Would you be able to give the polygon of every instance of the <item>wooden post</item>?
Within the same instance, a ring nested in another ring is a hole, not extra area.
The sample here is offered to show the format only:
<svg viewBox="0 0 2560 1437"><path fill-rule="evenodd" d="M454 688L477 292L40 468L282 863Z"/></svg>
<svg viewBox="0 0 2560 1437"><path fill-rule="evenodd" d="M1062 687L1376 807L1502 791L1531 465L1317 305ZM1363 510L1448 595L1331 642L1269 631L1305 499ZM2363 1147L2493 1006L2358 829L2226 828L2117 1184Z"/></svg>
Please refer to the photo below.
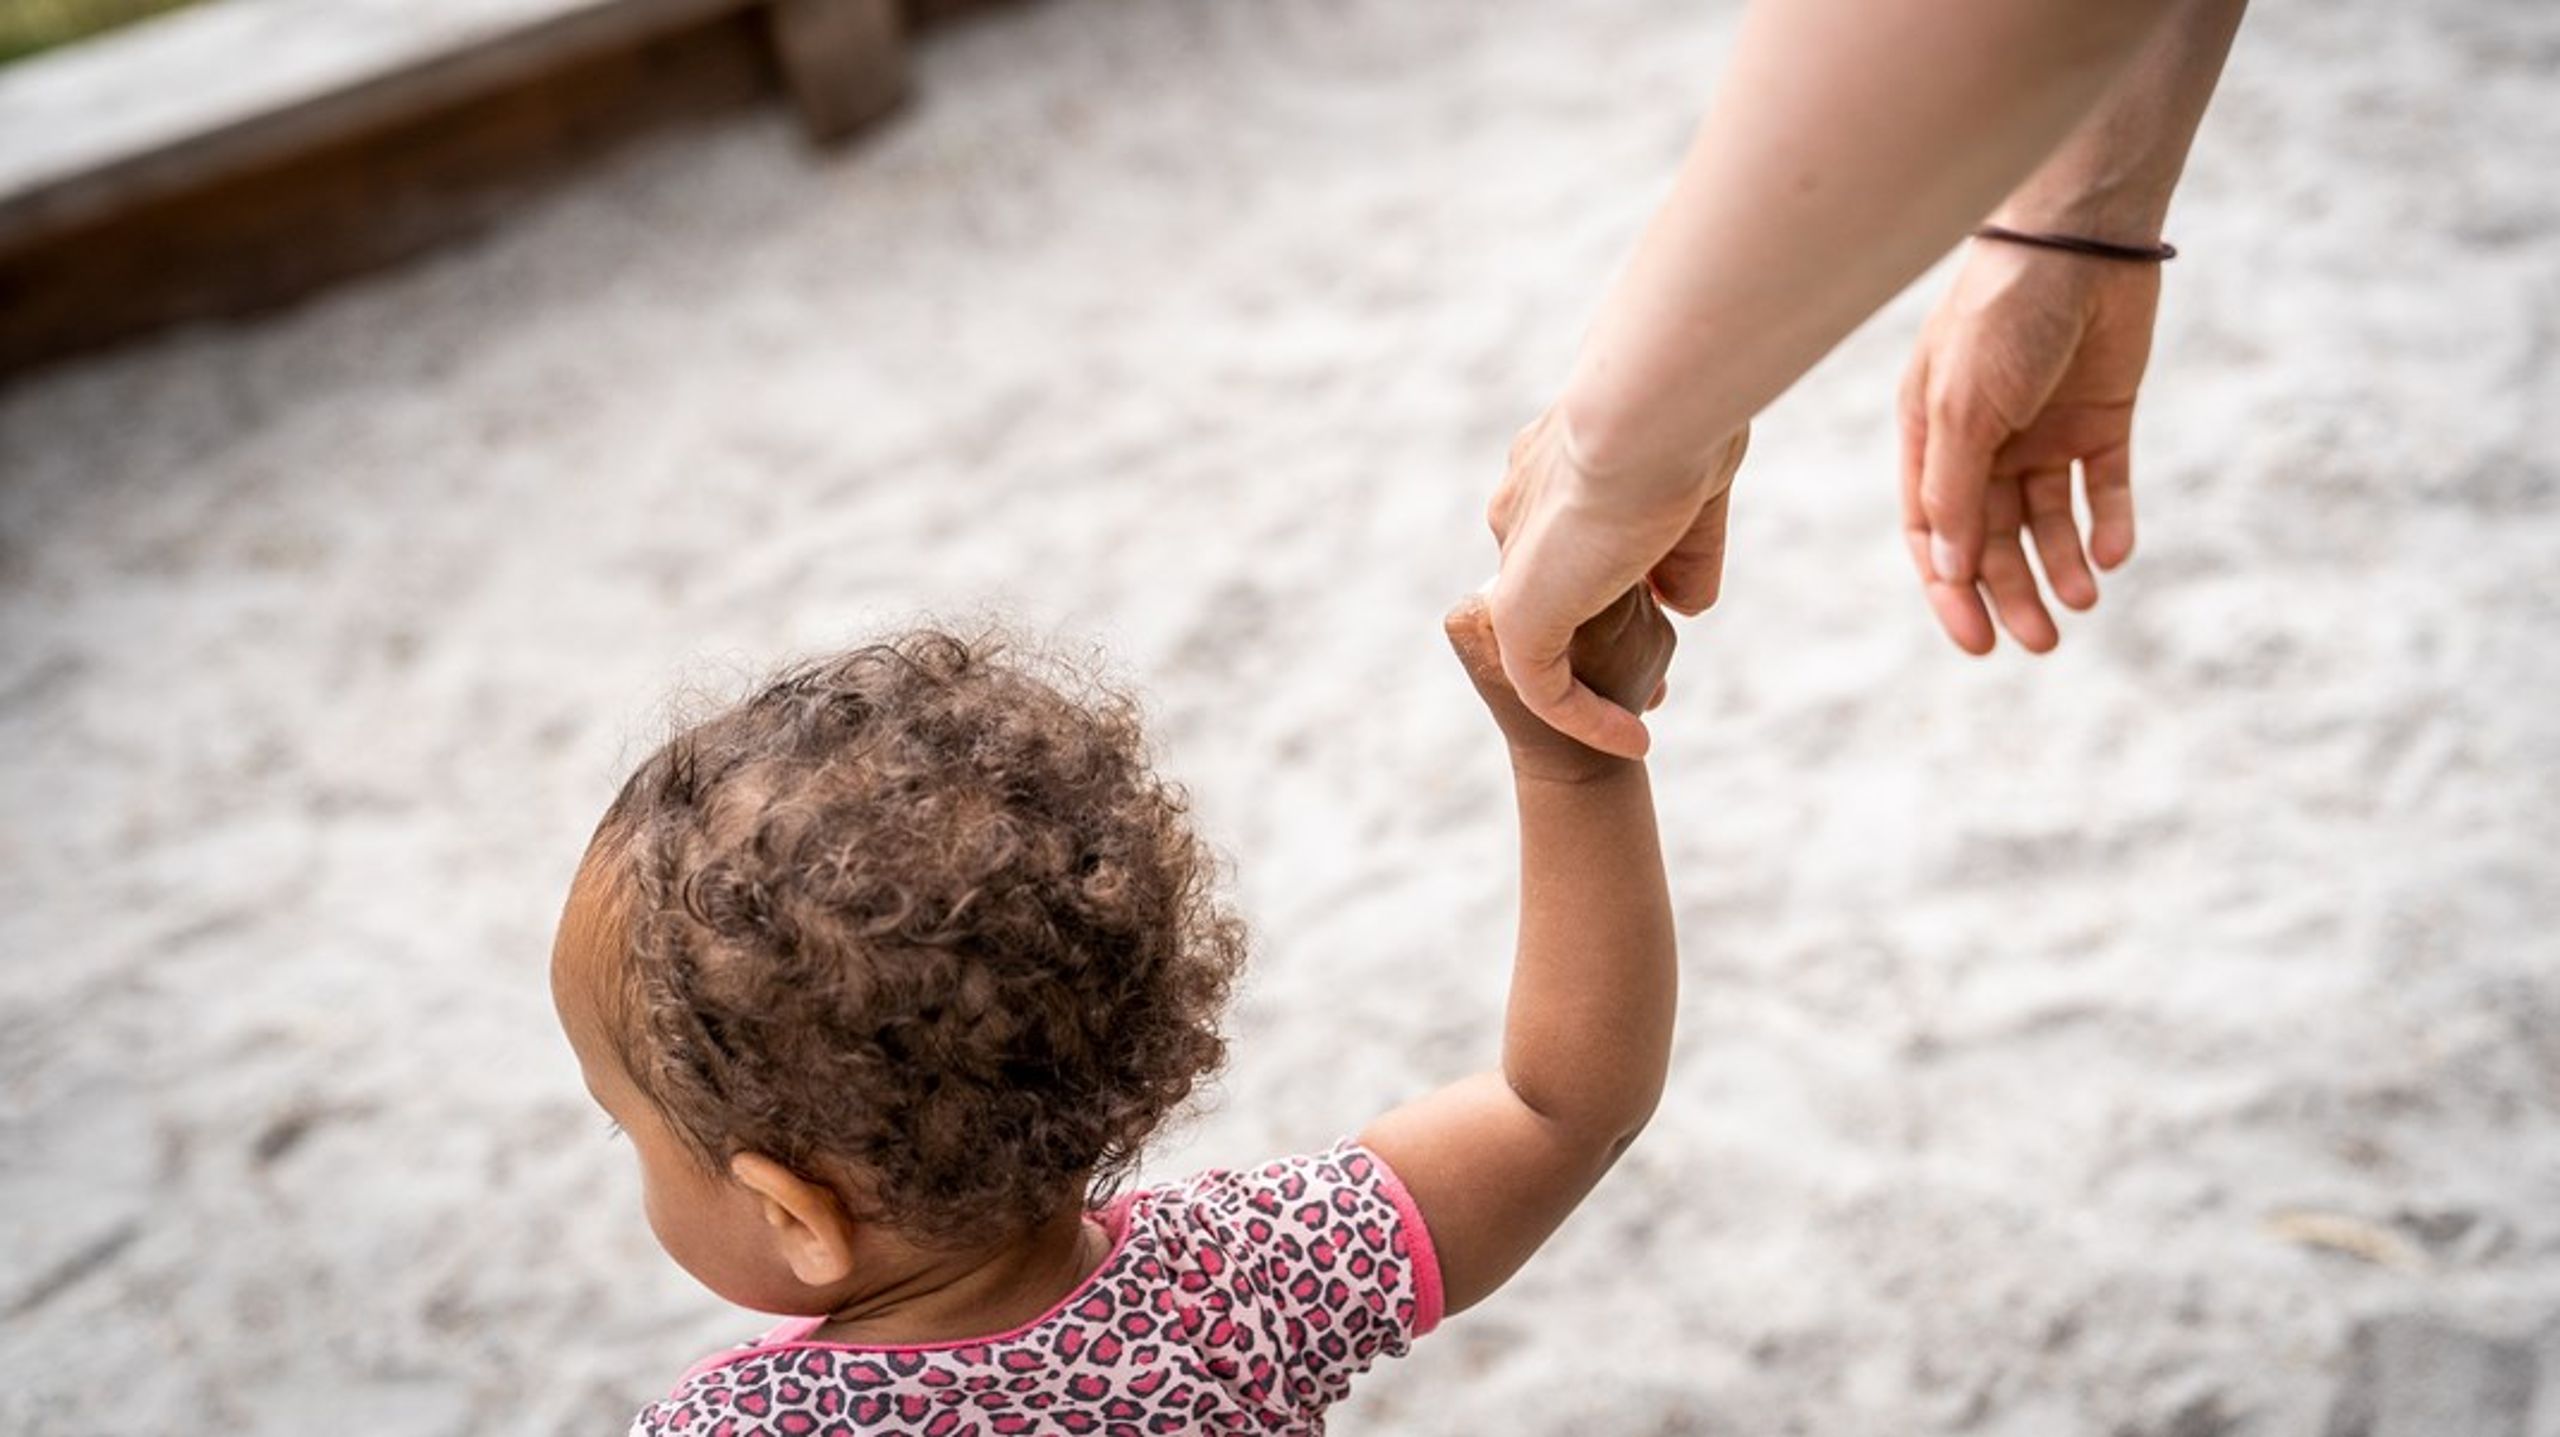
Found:
<svg viewBox="0 0 2560 1437"><path fill-rule="evenodd" d="M768 8L769 26L781 74L809 137L822 144L840 142L899 103L908 82L899 0L773 0Z"/></svg>

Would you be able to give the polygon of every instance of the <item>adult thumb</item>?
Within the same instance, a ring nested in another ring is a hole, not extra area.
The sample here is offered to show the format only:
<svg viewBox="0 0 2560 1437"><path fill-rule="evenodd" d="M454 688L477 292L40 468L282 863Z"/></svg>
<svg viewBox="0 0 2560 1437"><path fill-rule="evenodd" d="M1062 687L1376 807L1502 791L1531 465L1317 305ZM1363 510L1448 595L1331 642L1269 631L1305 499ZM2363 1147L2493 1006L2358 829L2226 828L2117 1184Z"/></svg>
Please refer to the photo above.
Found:
<svg viewBox="0 0 2560 1437"><path fill-rule="evenodd" d="M1571 670L1569 652L1574 623L1557 628L1536 622L1529 609L1497 583L1490 595L1492 622L1505 676L1527 709L1549 726L1587 746L1623 759L1641 759L1649 749L1649 735L1640 717L1579 682Z"/></svg>

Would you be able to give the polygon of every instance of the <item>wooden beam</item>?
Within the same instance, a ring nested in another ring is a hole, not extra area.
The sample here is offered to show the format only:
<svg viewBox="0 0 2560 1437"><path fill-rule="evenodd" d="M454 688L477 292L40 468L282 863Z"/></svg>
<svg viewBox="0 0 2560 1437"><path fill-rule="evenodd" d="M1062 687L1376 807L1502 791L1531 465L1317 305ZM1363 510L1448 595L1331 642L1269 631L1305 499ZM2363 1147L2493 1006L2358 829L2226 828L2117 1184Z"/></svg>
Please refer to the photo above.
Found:
<svg viewBox="0 0 2560 1437"><path fill-rule="evenodd" d="M16 248L152 201L247 174L359 135L384 129L749 7L753 0L518 0L527 21L466 39L417 45L364 9L304 31L281 22L303 19L297 4L217 4L171 17L131 36L105 36L91 54L75 49L27 63L31 70L133 66L118 83L158 87L133 103L152 105L159 132L124 133L108 116L85 124L72 112L45 114L44 73L8 77L11 99L38 89L33 105L0 105L0 117L44 125L29 145L0 148L0 250ZM264 87L233 78L258 75L278 34L299 45L292 68L308 79ZM224 109L190 115L191 93L222 91ZM223 72L214 86L199 79L207 62L249 69Z"/></svg>
<svg viewBox="0 0 2560 1437"><path fill-rule="evenodd" d="M561 176L641 133L744 106L785 88L813 139L834 143L897 104L908 88L905 35L994 0L223 0L0 71L0 383L38 366L174 324L242 316L277 307L345 278L495 227Z"/></svg>
<svg viewBox="0 0 2560 1437"><path fill-rule="evenodd" d="M839 143L898 104L908 84L901 8L896 0L773 0L767 14L779 69L806 132L821 144Z"/></svg>
<svg viewBox="0 0 2560 1437"><path fill-rule="evenodd" d="M568 176L636 140L773 103L776 83L764 17L741 6L704 25L596 56L414 119L340 137L280 162L119 208L31 243L0 246L0 387L37 366L175 324L240 317L283 306L329 285L498 228Z"/></svg>

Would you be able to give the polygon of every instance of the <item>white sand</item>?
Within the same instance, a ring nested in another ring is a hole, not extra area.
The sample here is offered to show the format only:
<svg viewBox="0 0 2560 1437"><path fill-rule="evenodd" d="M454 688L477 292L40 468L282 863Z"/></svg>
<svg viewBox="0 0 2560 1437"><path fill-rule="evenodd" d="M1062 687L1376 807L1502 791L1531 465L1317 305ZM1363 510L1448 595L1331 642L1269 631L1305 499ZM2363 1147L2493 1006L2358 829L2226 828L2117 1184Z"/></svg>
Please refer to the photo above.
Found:
<svg viewBox="0 0 2560 1437"><path fill-rule="evenodd" d="M613 1431L697 1354L750 1328L662 1261L553 1027L542 977L550 918L585 831L676 686L735 677L921 609L1000 608L1102 643L1154 699L1168 765L1193 783L1262 935L1220 1104L1161 1150L1160 1170L1314 1144L1490 1056L1508 938L1509 836L1498 752L1437 642L1434 614L1490 565L1476 515L1510 431L1542 401L1692 122L1732 21L1670 0L1487 6L1057 0L949 32L923 52L924 106L850 157L811 159L776 115L664 142L578 184L492 242L242 330L181 336L19 387L0 415L0 1431L414 1434ZM2529 0L2420 7L2356 0L2256 16L2188 185L2140 455L2143 555L2051 659L1965 662L1930 630L1893 530L1888 396L1927 293L1907 297L1768 416L1744 482L1726 607L1690 630L1658 765L1687 949L1682 1039L1668 1105L1631 1160L1516 1285L1371 1381L1338 1425L1347 1432L2312 1434L2355 1316L2410 1305L2513 1330L2560 1303L2560 99L2560 10ZM2377 1223L2416 1258L2401 1268L2303 1248L2266 1225L2296 1207Z"/></svg>

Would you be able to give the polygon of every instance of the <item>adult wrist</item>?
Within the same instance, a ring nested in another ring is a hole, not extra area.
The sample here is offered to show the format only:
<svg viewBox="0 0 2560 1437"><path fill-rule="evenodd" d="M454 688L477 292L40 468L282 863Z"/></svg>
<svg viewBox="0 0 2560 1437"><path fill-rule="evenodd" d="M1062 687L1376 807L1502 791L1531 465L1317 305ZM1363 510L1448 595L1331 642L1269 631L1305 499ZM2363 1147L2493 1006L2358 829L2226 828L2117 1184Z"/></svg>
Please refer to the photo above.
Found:
<svg viewBox="0 0 2560 1437"><path fill-rule="evenodd" d="M1716 435L1701 439L1688 432L1697 406L1666 403L1676 395L1621 393L1622 387L1585 379L1578 371L1554 409L1558 443L1573 477L1586 488L1589 498L1601 501L1689 496L1717 474L1730 435Z"/></svg>
<svg viewBox="0 0 2560 1437"><path fill-rule="evenodd" d="M1986 218L1989 224L2025 233L2070 234L2125 246L2155 246L2162 242L2168 206L2168 193L2128 183L2090 183L2064 188L2030 186L2013 195Z"/></svg>

